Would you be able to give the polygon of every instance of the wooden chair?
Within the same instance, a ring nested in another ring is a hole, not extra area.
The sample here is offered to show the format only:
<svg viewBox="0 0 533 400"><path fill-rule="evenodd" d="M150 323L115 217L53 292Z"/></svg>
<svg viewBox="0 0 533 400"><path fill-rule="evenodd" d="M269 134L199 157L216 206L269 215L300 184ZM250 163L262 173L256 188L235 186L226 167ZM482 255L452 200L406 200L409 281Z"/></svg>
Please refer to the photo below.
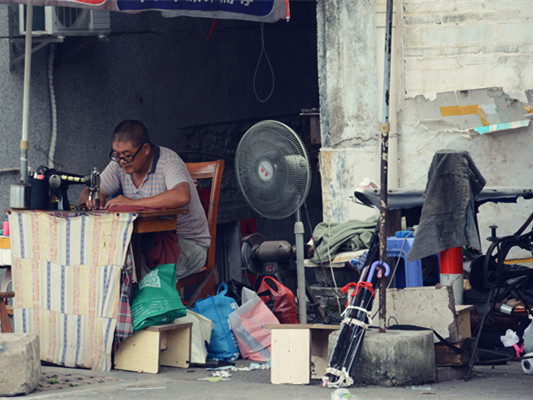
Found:
<svg viewBox="0 0 533 400"><path fill-rule="evenodd" d="M0 333L9 333L14 332L9 317L9 312L5 302L9 298L14 298L14 292L0 292Z"/></svg>
<svg viewBox="0 0 533 400"><path fill-rule="evenodd" d="M215 160L217 161L185 163L193 180L200 182L206 179L211 179L211 184L209 194L209 200L206 211L209 230L211 238L211 243L208 252L206 265L196 272L178 280L177 284L177 288L183 299L184 288L193 285L198 285L194 293L187 301L187 307L192 307L197 300L203 298L208 294L214 295L214 289L218 280L218 276L215 265L216 228L217 228L218 207L222 176L224 168L224 160Z"/></svg>

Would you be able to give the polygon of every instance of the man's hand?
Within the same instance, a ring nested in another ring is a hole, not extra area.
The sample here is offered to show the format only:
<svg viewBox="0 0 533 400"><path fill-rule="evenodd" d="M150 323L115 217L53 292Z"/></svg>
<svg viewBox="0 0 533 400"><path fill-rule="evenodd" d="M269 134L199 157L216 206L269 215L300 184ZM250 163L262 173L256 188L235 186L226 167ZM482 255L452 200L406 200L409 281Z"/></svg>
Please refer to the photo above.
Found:
<svg viewBox="0 0 533 400"><path fill-rule="evenodd" d="M127 197L123 195L119 195L119 196L113 198L105 203L104 209L108 209L114 206L119 206L130 205L132 206L137 205L135 200Z"/></svg>
<svg viewBox="0 0 533 400"><path fill-rule="evenodd" d="M90 199L89 193L89 189L88 188L84 188L81 192L78 200L78 204L82 205L84 203L89 210L93 210L97 208L96 205L95 199ZM102 205L105 204L106 198L105 194L101 190L100 193L100 207L98 208L103 208Z"/></svg>

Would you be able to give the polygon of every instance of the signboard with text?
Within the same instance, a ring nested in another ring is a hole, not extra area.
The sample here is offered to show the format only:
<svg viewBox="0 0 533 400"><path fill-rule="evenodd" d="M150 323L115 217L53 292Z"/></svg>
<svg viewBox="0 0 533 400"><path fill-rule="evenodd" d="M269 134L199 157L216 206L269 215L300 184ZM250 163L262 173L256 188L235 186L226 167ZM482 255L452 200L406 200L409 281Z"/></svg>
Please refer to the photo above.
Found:
<svg viewBox="0 0 533 400"><path fill-rule="evenodd" d="M175 17L182 16L229 19L237 19L268 22L275 22L281 19L290 19L289 0L33 0L33 6L61 6L81 8L100 9L126 12L131 13L150 10L161 11L165 17ZM19 3L26 4L28 0L0 0L0 3L9 4Z"/></svg>

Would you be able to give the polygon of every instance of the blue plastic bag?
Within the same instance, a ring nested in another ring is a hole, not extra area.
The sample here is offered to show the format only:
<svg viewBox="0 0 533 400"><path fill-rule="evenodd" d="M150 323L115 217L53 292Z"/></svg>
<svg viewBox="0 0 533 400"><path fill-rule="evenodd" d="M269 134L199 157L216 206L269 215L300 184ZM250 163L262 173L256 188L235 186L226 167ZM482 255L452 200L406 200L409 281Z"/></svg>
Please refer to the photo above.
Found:
<svg viewBox="0 0 533 400"><path fill-rule="evenodd" d="M212 331L210 343L206 345L208 352L207 359L212 360L212 359L230 361L236 360L240 354L237 340L230 326L229 319L229 314L238 309L238 304L233 298L226 296L228 289L227 284L221 283L215 296L207 296L205 299L199 300L193 305L193 311L210 319L214 323L214 327Z"/></svg>

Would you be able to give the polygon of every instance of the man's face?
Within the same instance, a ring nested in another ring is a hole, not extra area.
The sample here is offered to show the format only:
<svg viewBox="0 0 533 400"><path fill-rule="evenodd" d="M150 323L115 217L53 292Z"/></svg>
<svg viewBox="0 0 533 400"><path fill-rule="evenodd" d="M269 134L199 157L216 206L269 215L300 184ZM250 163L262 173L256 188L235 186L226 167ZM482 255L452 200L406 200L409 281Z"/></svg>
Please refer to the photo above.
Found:
<svg viewBox="0 0 533 400"><path fill-rule="evenodd" d="M125 173L130 174L144 170L146 166L150 161L148 157L149 153L149 147L148 143L143 143L140 147L136 147L129 141L114 141L112 147L112 157L119 165L123 169Z"/></svg>

